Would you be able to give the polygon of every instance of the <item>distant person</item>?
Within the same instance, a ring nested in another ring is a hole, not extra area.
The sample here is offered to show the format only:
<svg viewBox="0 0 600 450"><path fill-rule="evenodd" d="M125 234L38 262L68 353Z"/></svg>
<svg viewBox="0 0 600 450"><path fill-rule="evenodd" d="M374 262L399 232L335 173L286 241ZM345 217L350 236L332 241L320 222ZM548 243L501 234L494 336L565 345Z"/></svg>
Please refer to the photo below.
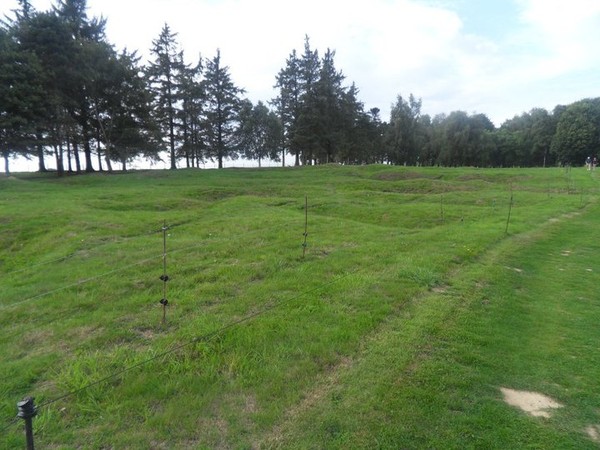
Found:
<svg viewBox="0 0 600 450"><path fill-rule="evenodd" d="M597 165L598 161L597 162L597 157L594 156L592 162L592 170L594 170Z"/></svg>
<svg viewBox="0 0 600 450"><path fill-rule="evenodd" d="M592 163L592 159L591 156L588 156L586 159L585 163L587 168L587 170L591 170Z"/></svg>

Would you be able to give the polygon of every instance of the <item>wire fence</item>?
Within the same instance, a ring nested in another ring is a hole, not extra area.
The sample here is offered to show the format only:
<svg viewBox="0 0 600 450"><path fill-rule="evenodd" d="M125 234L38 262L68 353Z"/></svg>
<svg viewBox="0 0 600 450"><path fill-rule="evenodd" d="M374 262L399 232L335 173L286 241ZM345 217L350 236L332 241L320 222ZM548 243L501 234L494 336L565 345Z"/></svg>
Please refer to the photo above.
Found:
<svg viewBox="0 0 600 450"><path fill-rule="evenodd" d="M5 426L0 429L1 435L19 422L19 418L26 419L26 433L29 447L33 448L33 438L31 424L31 420L40 410L91 388L107 382L124 374L158 359L166 357L171 354L196 343L209 340L236 326L254 319L274 309L289 303L296 299L310 294L349 276L353 271L341 276L332 281L283 300L267 302L262 308L215 330L195 337L178 344L149 358L118 370L78 388L43 402L36 406L33 402L33 398L28 398L18 403L19 407L19 415L9 420ZM144 265L161 257L163 261L163 274L159 277L163 283L163 296L160 302L163 306L163 324L166 319L166 308L168 304L166 296L166 286L169 279L167 272L167 231L174 227L167 226L166 221L158 231L152 233L163 232L163 251L161 255L143 259L108 271L25 298L19 301L0 306L0 311L10 310L27 303L119 273L126 271L134 267ZM60 262L72 257L74 253L59 258L30 265L10 272L10 274L19 274L52 263ZM204 242L193 246L187 246L174 249L168 253L174 253L191 250L205 246ZM55 318L45 323L51 323L61 317L61 313ZM306 239L302 245L304 254L306 250ZM258 231L264 233L264 229L246 232L249 234ZM27 405L27 412L21 409L21 405ZM307 220L307 202L305 208L305 220ZM304 235L306 237L306 223ZM278 225L272 228L277 228L282 225Z"/></svg>
<svg viewBox="0 0 600 450"><path fill-rule="evenodd" d="M354 269L328 282L318 286L282 300L272 300L260 309L249 314L239 319L233 321L217 329L192 338L173 346L166 350L157 353L150 357L131 365L122 368L94 381L90 382L79 388L70 391L51 399L45 401L38 405L32 405L34 412L30 417L18 416L9 421L4 427L0 429L0 434L4 433L19 422L19 418L24 418L28 421L41 410L50 406L55 403L73 396L99 385L106 383L126 373L146 365L152 362L170 355L194 344L201 342L208 342L212 339L241 324L249 322L273 310L289 304L298 299L323 290L358 272L358 269ZM26 421L26 435L32 439L31 423ZM29 400L33 402L33 398L26 398L21 403Z"/></svg>
<svg viewBox="0 0 600 450"><path fill-rule="evenodd" d="M284 299L266 301L263 307L217 329L194 337L155 354L150 357L131 365L123 367L107 375L92 381L78 388L49 399L34 407L36 413L56 403L114 379L159 359L164 358L185 348L200 342L207 342L233 328L262 316L271 311L289 304L298 299L318 292L345 279L359 271L357 267L327 282ZM161 258L163 262L161 281L163 282L162 297L160 302L163 306L163 324L166 320L167 296L167 282L169 278L167 271L167 230L174 228L176 225L167 226L166 221L161 228L148 234L127 238L133 239L141 236L145 237L159 233L163 233L163 250L162 254L142 259L84 279L5 305L0 305L0 311L5 311L30 302L119 273L123 272L135 267L144 265ZM305 197L303 216L304 220L303 240L301 243L303 260L307 250L308 222L308 198ZM75 254L70 254L60 258L31 265L14 271L9 274L16 274L48 264L62 261L70 258ZM206 241L195 245L186 245L168 251L169 255L206 247ZM19 422L19 416L11 419L0 430L1 435ZM247 234L265 232L264 228L248 231ZM444 220L443 203L443 197L440 202L442 222ZM280 228L282 224L277 224L273 228ZM55 318L47 324L59 318L60 314ZM513 200L511 189L511 208Z"/></svg>

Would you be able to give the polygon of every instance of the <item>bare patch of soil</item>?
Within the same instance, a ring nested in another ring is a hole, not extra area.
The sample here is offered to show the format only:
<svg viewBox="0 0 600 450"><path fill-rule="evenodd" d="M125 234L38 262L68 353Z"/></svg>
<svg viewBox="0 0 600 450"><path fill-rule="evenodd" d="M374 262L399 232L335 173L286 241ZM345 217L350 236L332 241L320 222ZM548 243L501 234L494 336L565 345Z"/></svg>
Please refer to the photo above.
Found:
<svg viewBox="0 0 600 450"><path fill-rule="evenodd" d="M590 439L595 442L600 442L600 425L589 425L585 430Z"/></svg>
<svg viewBox="0 0 600 450"><path fill-rule="evenodd" d="M442 286L436 286L431 289L432 291L433 292L439 294L443 294L447 292L448 290L448 286L444 285L440 285Z"/></svg>
<svg viewBox="0 0 600 450"><path fill-rule="evenodd" d="M527 391L519 391L506 388L500 388L500 389L504 396L504 401L509 405L517 407L531 415L537 417L543 417L548 418L552 415L549 410L563 407L564 406L549 397L539 393Z"/></svg>

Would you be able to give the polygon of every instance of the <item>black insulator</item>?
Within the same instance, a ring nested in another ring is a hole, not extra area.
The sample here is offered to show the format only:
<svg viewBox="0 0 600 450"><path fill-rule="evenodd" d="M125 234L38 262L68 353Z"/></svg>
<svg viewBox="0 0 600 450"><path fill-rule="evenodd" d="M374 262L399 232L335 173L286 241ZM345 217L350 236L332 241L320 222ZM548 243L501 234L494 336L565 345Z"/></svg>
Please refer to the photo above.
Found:
<svg viewBox="0 0 600 450"><path fill-rule="evenodd" d="M30 397L25 397L22 401L17 403L18 412L17 416L21 418L26 419L31 418L37 415L37 409L34 403L34 398Z"/></svg>
<svg viewBox="0 0 600 450"><path fill-rule="evenodd" d="M162 306L167 306L168 304L168 300L165 298L164 298L160 300L160 304L164 305Z"/></svg>
<svg viewBox="0 0 600 450"><path fill-rule="evenodd" d="M169 280L169 276L165 274L160 276L160 280L164 281L162 282L167 282Z"/></svg>

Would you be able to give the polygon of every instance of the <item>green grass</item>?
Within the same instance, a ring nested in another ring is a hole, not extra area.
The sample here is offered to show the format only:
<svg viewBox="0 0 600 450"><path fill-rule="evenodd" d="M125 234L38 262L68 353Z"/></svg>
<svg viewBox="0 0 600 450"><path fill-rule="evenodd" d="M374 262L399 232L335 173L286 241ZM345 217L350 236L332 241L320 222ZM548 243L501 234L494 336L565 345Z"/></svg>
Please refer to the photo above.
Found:
<svg viewBox="0 0 600 450"><path fill-rule="evenodd" d="M24 447L23 422L13 420L17 402L29 394L42 406L34 421L36 445L45 448L596 448L586 428L600 426L599 303L597 296L597 255L600 248L598 178L583 169L473 169L324 166L280 169L147 171L115 175L100 174L59 178L28 174L0 180L0 270L3 274L0 304L0 431L0 448ZM533 417L503 402L500 387L540 392L565 405L548 418ZM163 221L169 224L167 265L169 273L167 323L161 323ZM309 202L307 252L302 256L305 195ZM507 233L507 219L512 192L513 204Z"/></svg>

